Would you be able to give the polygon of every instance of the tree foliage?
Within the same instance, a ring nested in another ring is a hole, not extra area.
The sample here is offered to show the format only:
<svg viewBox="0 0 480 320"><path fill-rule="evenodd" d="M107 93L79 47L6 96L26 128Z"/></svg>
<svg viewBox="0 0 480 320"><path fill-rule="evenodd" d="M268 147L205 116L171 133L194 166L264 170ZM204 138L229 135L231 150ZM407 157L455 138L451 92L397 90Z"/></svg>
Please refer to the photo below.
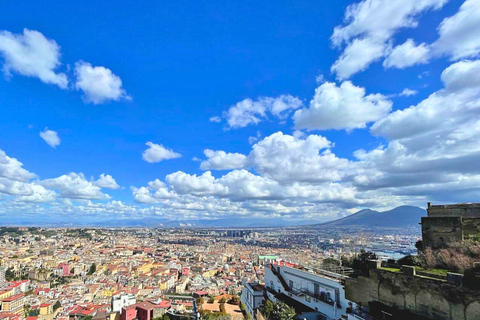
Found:
<svg viewBox="0 0 480 320"><path fill-rule="evenodd" d="M96 265L95 263L91 263L93 264L91 265L89 270L87 274L87 275L91 275L96 272Z"/></svg>
<svg viewBox="0 0 480 320"><path fill-rule="evenodd" d="M296 315L295 309L282 302L272 302L268 299L265 304L261 307L261 311L264 316L267 320L293 320Z"/></svg>

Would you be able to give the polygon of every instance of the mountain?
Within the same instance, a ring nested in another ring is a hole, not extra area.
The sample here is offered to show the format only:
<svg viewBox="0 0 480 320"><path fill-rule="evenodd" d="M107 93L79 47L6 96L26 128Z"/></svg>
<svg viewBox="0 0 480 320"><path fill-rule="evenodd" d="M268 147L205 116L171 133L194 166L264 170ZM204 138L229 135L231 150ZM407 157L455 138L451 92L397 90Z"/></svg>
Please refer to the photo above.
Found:
<svg viewBox="0 0 480 320"><path fill-rule="evenodd" d="M321 224L317 224L317 226L351 226L349 225L358 226L381 227L405 227L418 226L422 216L426 216L426 210L413 206L401 206L385 212L374 211L369 209L365 209L353 214L340 219Z"/></svg>

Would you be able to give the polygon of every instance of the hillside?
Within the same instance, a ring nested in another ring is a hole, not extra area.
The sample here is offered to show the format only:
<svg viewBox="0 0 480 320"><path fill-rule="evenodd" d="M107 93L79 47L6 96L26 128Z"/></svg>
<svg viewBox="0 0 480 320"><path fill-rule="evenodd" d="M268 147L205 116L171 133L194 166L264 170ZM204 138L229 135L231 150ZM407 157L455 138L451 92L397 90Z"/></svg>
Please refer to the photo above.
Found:
<svg viewBox="0 0 480 320"><path fill-rule="evenodd" d="M343 218L318 225L325 226L325 225L336 226L347 226L351 225L360 226L385 227L397 227L418 226L422 216L426 216L426 210L412 206L401 206L385 212L374 211L369 209L365 209Z"/></svg>

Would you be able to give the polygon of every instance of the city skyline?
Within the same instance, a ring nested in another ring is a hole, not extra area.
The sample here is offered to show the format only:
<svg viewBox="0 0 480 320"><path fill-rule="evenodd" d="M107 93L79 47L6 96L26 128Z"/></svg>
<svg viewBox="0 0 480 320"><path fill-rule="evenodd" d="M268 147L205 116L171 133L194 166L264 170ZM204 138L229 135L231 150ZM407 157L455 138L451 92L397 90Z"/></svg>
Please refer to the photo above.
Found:
<svg viewBox="0 0 480 320"><path fill-rule="evenodd" d="M73 2L62 2L45 11L43 1L5 3L0 26L0 60L3 75L0 79L0 104L3 118L0 139L0 218L16 216L35 221L75 220L118 219L158 217L173 220L246 218L327 221L368 208L383 211L402 205L426 206L427 202L444 203L475 202L479 195L480 59L480 5L479 1L415 0L392 1L367 0L334 2L296 1L279 6L274 3L181 3L171 4L122 2L117 8L102 0L88 6Z"/></svg>

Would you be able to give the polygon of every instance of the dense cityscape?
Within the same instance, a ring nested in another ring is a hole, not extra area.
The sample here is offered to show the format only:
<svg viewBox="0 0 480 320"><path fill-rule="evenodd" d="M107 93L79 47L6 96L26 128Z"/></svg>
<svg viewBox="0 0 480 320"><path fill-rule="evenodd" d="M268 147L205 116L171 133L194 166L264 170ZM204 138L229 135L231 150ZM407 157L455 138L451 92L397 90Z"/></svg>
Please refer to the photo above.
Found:
<svg viewBox="0 0 480 320"><path fill-rule="evenodd" d="M129 305L143 300L156 309L155 318L162 316L188 315L193 313L192 299L175 299L175 295L185 295L191 297L203 297L204 304L196 307L203 310L219 311L219 301L239 298L244 285L251 282L264 283L266 262L283 262L294 265L319 267L325 259L340 261L342 257L353 256L366 248L380 252L386 256L396 253L404 255L415 251L415 243L419 238L418 229L407 230L379 229L374 232L360 229L347 231L349 228L331 228L324 230L317 228L229 229L82 229L2 228L0 244L2 275L0 298L8 302L22 301L15 307L2 307L3 319L14 314L23 319L68 319L72 317L103 319L116 312L120 315L123 305L115 306L116 298L120 301L126 297ZM244 319L238 304L226 303L226 313L233 319ZM207 303L210 298L214 299L215 303Z"/></svg>

